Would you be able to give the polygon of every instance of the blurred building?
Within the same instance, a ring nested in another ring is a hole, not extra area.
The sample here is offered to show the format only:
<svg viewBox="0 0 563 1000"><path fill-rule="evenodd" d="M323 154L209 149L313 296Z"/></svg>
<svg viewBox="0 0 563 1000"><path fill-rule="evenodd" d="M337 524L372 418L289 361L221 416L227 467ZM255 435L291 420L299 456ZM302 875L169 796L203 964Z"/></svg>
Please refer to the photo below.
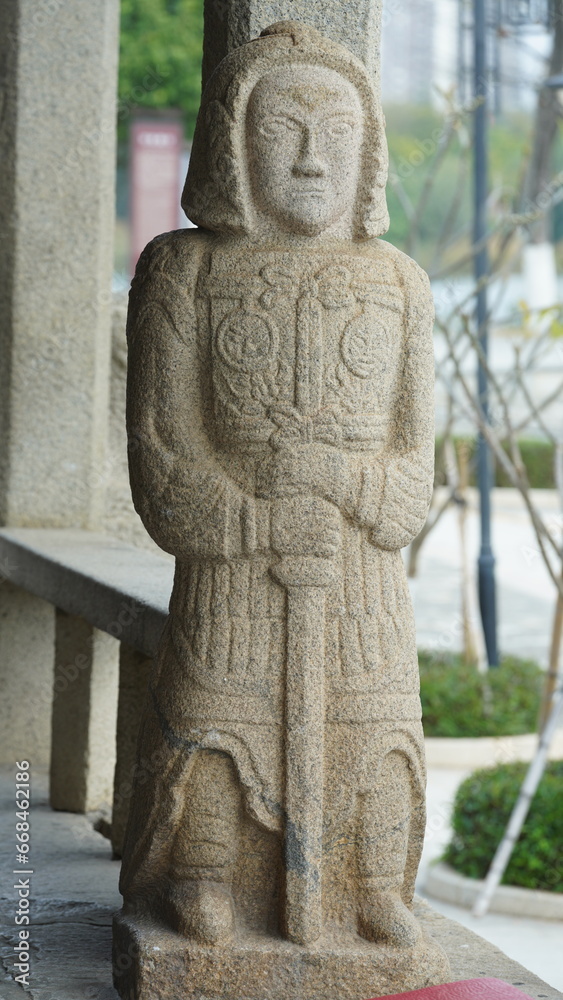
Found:
<svg viewBox="0 0 563 1000"><path fill-rule="evenodd" d="M384 101L395 103L428 103L431 91L431 75L428 70L434 63L434 38L438 3L428 0L387 0L384 9L382 36L382 96Z"/></svg>
<svg viewBox="0 0 563 1000"><path fill-rule="evenodd" d="M455 86L463 101L469 101L472 92L473 30L473 0L385 0L382 43L382 92L384 103L425 104L439 102L439 93ZM531 110L535 105L537 85L545 74L545 59L549 52L548 0L533 0L523 3L489 0L488 9L489 34L488 39L489 71L493 97L493 109L498 115L504 111Z"/></svg>

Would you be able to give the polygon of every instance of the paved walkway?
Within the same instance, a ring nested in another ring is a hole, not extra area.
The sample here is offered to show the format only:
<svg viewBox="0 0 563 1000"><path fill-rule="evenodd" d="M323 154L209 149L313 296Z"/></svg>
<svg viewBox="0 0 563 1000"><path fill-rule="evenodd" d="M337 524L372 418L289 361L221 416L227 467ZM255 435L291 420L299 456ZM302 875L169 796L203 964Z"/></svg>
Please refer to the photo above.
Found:
<svg viewBox="0 0 563 1000"><path fill-rule="evenodd" d="M84 816L52 811L48 805L47 774L32 772L30 832L31 887L33 903L30 964L34 974L30 978L31 992L27 994L14 981L14 954L13 949L17 893L13 887L19 880L13 873L15 856L14 771L2 769L0 783L0 1000L22 1000L26 995L35 1000L118 1000L118 995L111 984L111 918L122 902L117 887L119 863L112 861L110 843L94 830L90 821Z"/></svg>
<svg viewBox="0 0 563 1000"><path fill-rule="evenodd" d="M528 516L519 493L515 490L496 489L493 496L493 546L496 558L497 599L499 624L498 635L500 651L536 659L543 665L547 664L556 591L543 562ZM420 552L418 576L410 584L414 604L419 648L460 649L461 581L461 548L457 509L452 505L429 536ZM475 572L479 543L478 497L475 490L470 490L467 520L467 551L470 568ZM542 513L555 525L562 525L555 491L531 491L534 499Z"/></svg>
<svg viewBox="0 0 563 1000"><path fill-rule="evenodd" d="M497 489L493 497L493 545L497 562L496 570L499 623L499 647L502 652L536 659L543 665L547 664L556 591L544 565L520 494L515 490ZM419 556L419 574L411 583L419 647L460 649L461 580L461 553L458 514L452 505L426 542ZM563 991L563 928L559 922L534 920L491 914L476 920L469 911L427 897L435 909L463 924L493 943L558 989ZM450 836L449 818L456 789L469 771L430 769L428 789L428 822L424 853L418 881L418 891L424 896L425 872L429 864L440 856ZM479 540L478 495L471 489L467 526L467 552L470 565L475 571ZM533 491L534 500L552 523L560 525L557 494L553 491Z"/></svg>

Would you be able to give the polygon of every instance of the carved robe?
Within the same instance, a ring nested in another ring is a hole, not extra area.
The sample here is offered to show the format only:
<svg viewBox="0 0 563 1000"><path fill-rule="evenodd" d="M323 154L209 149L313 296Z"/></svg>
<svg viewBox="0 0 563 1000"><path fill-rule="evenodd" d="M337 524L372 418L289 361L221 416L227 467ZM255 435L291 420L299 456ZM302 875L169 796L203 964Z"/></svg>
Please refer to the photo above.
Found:
<svg viewBox="0 0 563 1000"><path fill-rule="evenodd" d="M303 252L197 231L184 231L157 238L143 253L132 288L128 331L131 370L136 373L128 411L131 475L135 505L153 539L178 559L170 614L152 684L143 746L160 746L158 762L135 797L134 808L145 812L145 835L136 845L126 844L123 879L126 892L136 882L149 855L163 857L180 813L182 796L174 791L188 783L190 754L199 747L226 751L235 763L248 812L267 830L282 830L286 594L268 571L276 557L271 545L269 500L257 497L257 475L272 451L289 443L323 445L336 451L349 472L350 491L329 498L341 509L342 547L338 585L327 594L325 679L328 824L334 826L351 810L355 794L373 786L380 760L394 749L406 754L422 797L424 774L414 621L400 549L415 537L425 522L433 480L432 303L427 277L414 263L384 241L308 246ZM410 868L413 879L422 833L420 819ZM349 780L330 785L331 762Z"/></svg>

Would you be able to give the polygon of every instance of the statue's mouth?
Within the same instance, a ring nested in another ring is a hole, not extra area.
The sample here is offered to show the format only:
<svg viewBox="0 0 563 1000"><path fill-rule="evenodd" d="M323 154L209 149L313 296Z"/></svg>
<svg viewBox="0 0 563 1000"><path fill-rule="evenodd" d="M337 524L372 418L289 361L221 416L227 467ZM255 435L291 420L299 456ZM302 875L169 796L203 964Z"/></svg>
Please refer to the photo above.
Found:
<svg viewBox="0 0 563 1000"><path fill-rule="evenodd" d="M294 192L297 197L308 197L312 196L317 197L325 195L327 190L326 186L324 187L314 186L316 187L302 187Z"/></svg>

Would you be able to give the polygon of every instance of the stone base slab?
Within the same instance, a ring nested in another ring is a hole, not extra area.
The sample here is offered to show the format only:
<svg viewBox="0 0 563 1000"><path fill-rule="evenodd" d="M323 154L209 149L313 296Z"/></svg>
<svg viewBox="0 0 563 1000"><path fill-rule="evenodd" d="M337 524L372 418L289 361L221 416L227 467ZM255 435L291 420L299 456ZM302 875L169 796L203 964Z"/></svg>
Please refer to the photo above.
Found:
<svg viewBox="0 0 563 1000"><path fill-rule="evenodd" d="M449 981L450 972L448 960L439 945L425 933L421 943L414 949L398 949L383 945L373 945L358 937L325 937L315 946L304 948L281 939L248 934L226 947L203 947L155 924L118 914L114 920L114 983L123 1000L226 1000L325 1000L332 997L342 1000L355 1000L405 991Z"/></svg>

